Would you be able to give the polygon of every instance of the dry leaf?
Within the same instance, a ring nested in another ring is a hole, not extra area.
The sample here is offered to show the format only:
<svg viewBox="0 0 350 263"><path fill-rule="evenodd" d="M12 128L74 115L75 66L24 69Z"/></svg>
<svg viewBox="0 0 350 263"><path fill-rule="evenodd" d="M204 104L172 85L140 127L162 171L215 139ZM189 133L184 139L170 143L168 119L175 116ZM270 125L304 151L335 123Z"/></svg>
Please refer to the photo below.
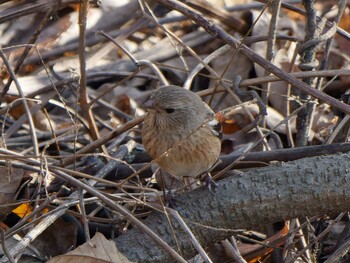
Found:
<svg viewBox="0 0 350 263"><path fill-rule="evenodd" d="M9 205L12 203L16 201L17 193L17 191L21 182L24 172L23 170L11 167L0 167L0 171L1 175L0 180L0 218L6 216L14 207L14 205Z"/></svg>
<svg viewBox="0 0 350 263"><path fill-rule="evenodd" d="M250 123L250 119L249 118L241 106L231 107L217 113L218 118L223 127L223 131L224 135L234 134L242 129ZM266 123L269 128L274 130L280 133L285 134L286 130L286 126L283 122L285 118L279 113L271 107L267 107ZM259 108L258 108L257 104L249 103L245 103L245 107L252 115L254 117L258 116L259 112ZM292 119L291 124L291 128L292 132L295 132L295 119Z"/></svg>
<svg viewBox="0 0 350 263"><path fill-rule="evenodd" d="M277 233L263 241L259 244L255 244L237 243L240 254L244 257L247 262L252 263L260 262L261 259L272 252L274 248L283 245L287 237L289 227L285 224L283 228L277 232ZM232 258L228 256L224 248L220 243L216 243L209 248L209 255L213 262L232 262Z"/></svg>
<svg viewBox="0 0 350 263"><path fill-rule="evenodd" d="M64 263L68 262L72 263L89 262L100 263L104 262L127 263L132 263L120 252L119 252L114 242L105 238L102 234L97 232L93 238L88 242L80 246L76 249L69 253L68 254L55 257L48 261L48 263Z"/></svg>
<svg viewBox="0 0 350 263"><path fill-rule="evenodd" d="M33 210L33 207L29 204L31 203L24 203L20 205L19 206L12 210L12 212L21 218L22 218L29 215Z"/></svg>
<svg viewBox="0 0 350 263"><path fill-rule="evenodd" d="M253 67L253 63L245 56L238 52L234 50L229 50L229 51L213 60L211 64L214 71L221 77L230 81L232 81L233 77L239 75L243 79L248 79L249 74ZM219 109L223 109L231 106L236 104L233 100L231 96L227 96L221 104L220 103ZM216 105L221 98L222 94L214 94L211 105ZM217 85L217 79L211 79L209 84L209 88L215 88Z"/></svg>
<svg viewBox="0 0 350 263"><path fill-rule="evenodd" d="M39 253L47 258L49 258L60 255L65 253L76 247L76 243L78 230L77 224L73 222L67 222L59 218L52 224L41 234L32 242L32 245L36 250L41 252Z"/></svg>
<svg viewBox="0 0 350 263"><path fill-rule="evenodd" d="M43 111L44 110L37 110L36 112L32 114L34 124L37 129L44 131L50 131L55 128L55 123L48 119L46 115ZM16 104L10 108L9 112L16 120L20 118L21 116L25 114L25 110L22 102ZM5 99L7 103L11 103L19 98L16 96L7 95L6 94ZM28 100L30 101L27 101L29 108L32 108L37 103L33 103L35 102Z"/></svg>
<svg viewBox="0 0 350 263"><path fill-rule="evenodd" d="M290 102L289 97L290 99L289 92L289 84L284 81L280 81L276 82L271 82L270 85L269 97L269 101L273 108L278 111L281 115L286 116L288 115L287 110L287 106ZM288 48L284 48L277 51L274 60L274 64L285 71L290 72L292 68L291 63L292 58L296 45L292 43ZM297 67L294 67L293 71L299 71Z"/></svg>
<svg viewBox="0 0 350 263"><path fill-rule="evenodd" d="M288 236L287 236L289 228L287 224L285 224L284 227L275 234L259 244L239 244L238 247L241 254L244 258L250 262L260 262L259 260L264 256L265 256L270 253L274 250L274 247L278 247L283 245ZM269 246L265 246L265 244L269 244Z"/></svg>

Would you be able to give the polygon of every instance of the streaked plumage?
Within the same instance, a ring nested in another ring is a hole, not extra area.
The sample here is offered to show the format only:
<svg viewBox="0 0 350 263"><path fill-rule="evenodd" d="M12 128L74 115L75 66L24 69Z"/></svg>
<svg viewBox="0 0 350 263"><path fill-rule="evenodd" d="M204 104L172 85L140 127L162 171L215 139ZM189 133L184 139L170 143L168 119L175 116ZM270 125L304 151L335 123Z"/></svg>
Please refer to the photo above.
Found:
<svg viewBox="0 0 350 263"><path fill-rule="evenodd" d="M179 179L186 177L196 177L209 170L217 160L219 156L221 148L221 126L214 113L201 99L198 95L192 92L176 86L166 86L158 89L152 94L150 101L152 105L148 110L142 130L142 136L143 144L146 150L151 157L156 160L160 167Z"/></svg>

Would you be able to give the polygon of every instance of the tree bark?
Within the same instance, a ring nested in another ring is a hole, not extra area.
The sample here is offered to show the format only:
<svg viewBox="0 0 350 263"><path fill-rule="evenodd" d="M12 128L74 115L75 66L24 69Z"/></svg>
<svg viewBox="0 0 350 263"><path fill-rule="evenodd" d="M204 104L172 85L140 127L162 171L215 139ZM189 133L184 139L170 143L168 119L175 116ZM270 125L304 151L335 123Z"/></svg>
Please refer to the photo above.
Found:
<svg viewBox="0 0 350 263"><path fill-rule="evenodd" d="M234 229L250 229L263 227L268 224L297 217L327 214L350 210L350 163L350 154L342 154L307 158L244 172L237 172L231 171L229 177L219 181L217 186L213 191L213 196L204 186L176 198L177 210L203 247L227 238L232 235ZM172 258L155 244L151 239L138 229L134 228L115 239L118 249L122 252L131 260L139 262L173 262ZM169 244L180 252L184 258L189 259L197 253L191 244L187 234L180 228L178 223L169 215L155 211L143 222Z"/></svg>

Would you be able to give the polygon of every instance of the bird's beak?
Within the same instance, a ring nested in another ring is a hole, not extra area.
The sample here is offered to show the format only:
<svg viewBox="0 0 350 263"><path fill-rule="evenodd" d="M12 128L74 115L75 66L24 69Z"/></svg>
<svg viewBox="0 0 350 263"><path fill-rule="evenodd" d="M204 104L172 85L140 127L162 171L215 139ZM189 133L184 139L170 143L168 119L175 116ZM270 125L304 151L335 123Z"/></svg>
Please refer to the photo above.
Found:
<svg viewBox="0 0 350 263"><path fill-rule="evenodd" d="M152 111L156 110L154 108L154 103L152 99L148 99L143 105L147 112L148 111Z"/></svg>

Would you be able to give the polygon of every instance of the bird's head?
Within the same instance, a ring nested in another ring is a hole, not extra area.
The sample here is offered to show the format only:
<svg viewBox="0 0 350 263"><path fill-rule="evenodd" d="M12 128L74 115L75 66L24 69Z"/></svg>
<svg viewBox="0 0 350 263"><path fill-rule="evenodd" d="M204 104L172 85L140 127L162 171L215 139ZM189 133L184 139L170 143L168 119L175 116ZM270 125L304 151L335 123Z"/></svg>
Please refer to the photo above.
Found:
<svg viewBox="0 0 350 263"><path fill-rule="evenodd" d="M182 88L177 86L164 86L155 90L150 99L145 105L147 107L149 114L153 114L156 119L157 125L164 126L169 126L163 128L168 128L172 126L179 128L186 128L180 126L182 125L191 128L197 127L207 118L208 110L206 106L199 96L191 91Z"/></svg>

